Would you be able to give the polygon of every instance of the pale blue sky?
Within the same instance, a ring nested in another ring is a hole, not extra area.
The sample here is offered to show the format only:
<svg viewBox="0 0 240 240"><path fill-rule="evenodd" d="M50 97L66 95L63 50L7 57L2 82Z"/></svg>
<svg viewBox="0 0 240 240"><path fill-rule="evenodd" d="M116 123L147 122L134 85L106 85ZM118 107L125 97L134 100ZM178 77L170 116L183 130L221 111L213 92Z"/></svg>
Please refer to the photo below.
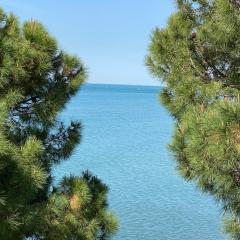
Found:
<svg viewBox="0 0 240 240"><path fill-rule="evenodd" d="M164 27L168 18L175 8L174 0L88 0L60 0L1 0L1 6L6 12L12 11L23 21L29 19L36 19L42 21L47 28L58 40L61 48L80 57L87 66L89 73L89 78L88 82L97 83L128 84L147 85L157 85L158 81L149 75L144 65L144 59L150 39L150 35L155 26Z"/></svg>

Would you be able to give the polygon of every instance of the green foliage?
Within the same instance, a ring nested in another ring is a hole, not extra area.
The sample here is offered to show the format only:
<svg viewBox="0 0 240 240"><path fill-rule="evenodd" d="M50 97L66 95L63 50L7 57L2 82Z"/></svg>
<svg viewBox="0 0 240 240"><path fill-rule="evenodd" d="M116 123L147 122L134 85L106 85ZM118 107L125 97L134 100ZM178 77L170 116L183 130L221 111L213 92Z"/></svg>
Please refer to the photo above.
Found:
<svg viewBox="0 0 240 240"><path fill-rule="evenodd" d="M233 239L240 239L240 150L240 29L240 2L236 0L177 0L177 11L170 18L166 28L154 30L149 48L146 64L152 74L164 82L164 86L160 96L161 101L175 119L176 125L172 143L170 148L176 160L178 169L183 177L196 182L202 191L212 194L216 200L222 204L223 210L231 216L226 222L226 232L230 234Z"/></svg>
<svg viewBox="0 0 240 240"><path fill-rule="evenodd" d="M35 21L29 21L21 25L13 14L7 15L0 9L0 142L0 239L11 240L16 239L79 239L83 240L100 239L108 239L117 229L117 222L107 208L107 187L98 179L87 172L78 177L64 178L58 186L53 186L51 170L54 166L70 156L75 147L79 143L81 126L79 122L72 122L67 126L57 120L58 113L65 108L67 103L77 92L87 76L85 68L79 59L65 53L59 49L56 41L46 30L43 25Z"/></svg>

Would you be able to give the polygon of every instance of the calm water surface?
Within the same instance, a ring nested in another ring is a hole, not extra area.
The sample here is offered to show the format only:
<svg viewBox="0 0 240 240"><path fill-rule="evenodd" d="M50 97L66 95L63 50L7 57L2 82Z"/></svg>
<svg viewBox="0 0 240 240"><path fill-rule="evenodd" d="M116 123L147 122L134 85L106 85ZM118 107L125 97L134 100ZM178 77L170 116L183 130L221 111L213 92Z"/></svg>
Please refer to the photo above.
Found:
<svg viewBox="0 0 240 240"><path fill-rule="evenodd" d="M158 97L159 87L118 86L89 84L84 86L77 96L71 101L61 117L65 122L80 119L84 127L82 142L77 148L70 160L59 165L54 173L56 181L64 175L74 174L78 175L84 170L89 169L103 180L110 188L109 197L110 207L118 216L121 226L119 233L112 239L117 240L222 240L220 216L219 208L209 196L201 194L192 184L184 182L177 174L174 162L166 149L166 145L170 142L172 132L173 122L163 107L159 104Z"/></svg>

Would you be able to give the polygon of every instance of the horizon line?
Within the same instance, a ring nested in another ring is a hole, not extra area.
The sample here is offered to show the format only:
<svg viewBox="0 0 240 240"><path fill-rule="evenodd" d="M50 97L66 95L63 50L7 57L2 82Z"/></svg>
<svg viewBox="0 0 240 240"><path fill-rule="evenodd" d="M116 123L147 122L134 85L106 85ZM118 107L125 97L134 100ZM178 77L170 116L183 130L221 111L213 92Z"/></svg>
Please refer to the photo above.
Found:
<svg viewBox="0 0 240 240"><path fill-rule="evenodd" d="M147 85L135 84L119 83L102 83L98 82L100 83L88 82L87 81L83 83L83 85L87 84L100 85L112 85L127 86L134 86L149 87L161 87L163 86L160 82L159 85Z"/></svg>

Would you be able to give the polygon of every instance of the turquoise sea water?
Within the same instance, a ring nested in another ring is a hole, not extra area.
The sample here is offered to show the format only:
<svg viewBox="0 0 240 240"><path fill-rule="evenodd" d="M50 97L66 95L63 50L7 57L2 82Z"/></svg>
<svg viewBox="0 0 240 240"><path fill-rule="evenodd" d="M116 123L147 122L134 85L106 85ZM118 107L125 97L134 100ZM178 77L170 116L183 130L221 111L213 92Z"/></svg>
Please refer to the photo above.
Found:
<svg viewBox="0 0 240 240"><path fill-rule="evenodd" d="M102 179L110 187L109 198L110 208L116 213L120 222L120 230L113 240L220 240L225 239L221 232L220 209L210 196L201 194L192 183L187 183L179 177L175 169L175 164L166 148L172 135L173 121L163 107L159 104L158 97L159 87L150 87L86 84L68 105L61 117L65 121L80 119L84 127L82 141L70 159L58 166L54 173L56 181L64 175L74 174L78 175L84 170L88 169Z"/></svg>

